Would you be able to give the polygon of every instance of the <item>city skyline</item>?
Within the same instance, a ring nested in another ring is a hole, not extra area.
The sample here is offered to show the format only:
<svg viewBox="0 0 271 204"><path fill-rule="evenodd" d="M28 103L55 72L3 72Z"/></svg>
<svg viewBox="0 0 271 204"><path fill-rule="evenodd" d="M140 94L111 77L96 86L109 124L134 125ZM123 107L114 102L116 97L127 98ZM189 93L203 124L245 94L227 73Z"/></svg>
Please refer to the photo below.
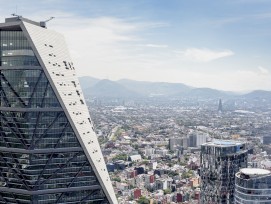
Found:
<svg viewBox="0 0 271 204"><path fill-rule="evenodd" d="M108 1L80 1L80 5L75 1L51 0L38 2L30 1L13 1L7 5L0 1L4 6L0 8L2 20L14 12L25 17L39 21L48 19L52 16L57 18L47 23L49 27L65 35L69 47L79 76L90 76L115 80L123 78L145 81L158 81L183 83L197 87L206 87L234 91L246 91L260 89L271 90L271 70L269 57L270 47L267 42L271 33L268 25L271 19L270 7L271 3L265 0L257 1L253 0L223 1L216 2L206 1L202 2L196 1L187 2L174 0L165 2L161 1L128 1L118 0L113 3Z"/></svg>

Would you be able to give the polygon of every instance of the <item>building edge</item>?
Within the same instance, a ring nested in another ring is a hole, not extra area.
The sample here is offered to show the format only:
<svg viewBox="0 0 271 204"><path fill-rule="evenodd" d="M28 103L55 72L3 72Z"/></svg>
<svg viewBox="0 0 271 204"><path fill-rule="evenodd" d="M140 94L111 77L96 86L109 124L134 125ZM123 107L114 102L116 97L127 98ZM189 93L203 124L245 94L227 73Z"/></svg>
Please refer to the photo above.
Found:
<svg viewBox="0 0 271 204"><path fill-rule="evenodd" d="M107 172L106 178L104 178L101 176L97 166L92 159L90 153L87 148L69 112L51 76L40 54L40 52L34 42L34 41L29 33L27 26L31 25L32 24L28 22L24 22L24 18L20 20L15 23L11 22L7 23L11 26L17 25L21 28L29 42L47 78L56 96L72 127L80 144L84 151L85 155L86 155L95 174L106 196L106 197L111 204L117 204L118 202L116 197L114 191L109 175L106 169L106 165L102 156L102 162L106 172ZM36 25L33 25L39 29L43 29L47 30L46 28L40 27ZM60 34L55 32L57 35L62 36L64 42L64 37ZM98 146L99 151L101 155L102 154L100 148L100 146ZM95 139L97 140L97 137L94 131L93 131L95 135ZM89 114L88 111L86 114L90 115Z"/></svg>

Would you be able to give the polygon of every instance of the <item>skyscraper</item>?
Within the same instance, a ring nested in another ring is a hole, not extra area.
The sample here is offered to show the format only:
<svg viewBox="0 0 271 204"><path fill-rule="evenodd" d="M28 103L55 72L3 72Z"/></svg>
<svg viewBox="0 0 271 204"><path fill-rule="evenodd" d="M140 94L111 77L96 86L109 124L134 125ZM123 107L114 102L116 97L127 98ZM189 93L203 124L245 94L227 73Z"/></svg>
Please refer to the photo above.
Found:
<svg viewBox="0 0 271 204"><path fill-rule="evenodd" d="M232 141L217 140L217 141L206 143L201 145L201 162L200 171L201 185L201 189L200 204L232 204L234 201L234 197L235 175L239 170L240 167L247 167L247 151L244 143Z"/></svg>
<svg viewBox="0 0 271 204"><path fill-rule="evenodd" d="M265 169L251 168L244 168L239 171L236 175L235 182L235 203L238 204L255 204L253 203L270 204L271 202L271 173L270 171Z"/></svg>
<svg viewBox="0 0 271 204"><path fill-rule="evenodd" d="M109 177L98 141L93 128L92 123L75 71L74 66L70 57L63 36L46 28L44 22L36 22L20 17L13 17L0 24L0 127L0 203L47 204L57 203L61 204L76 203L117 203L113 188Z"/></svg>
<svg viewBox="0 0 271 204"><path fill-rule="evenodd" d="M221 112L223 111L222 105L222 101L223 100L219 99L218 111Z"/></svg>

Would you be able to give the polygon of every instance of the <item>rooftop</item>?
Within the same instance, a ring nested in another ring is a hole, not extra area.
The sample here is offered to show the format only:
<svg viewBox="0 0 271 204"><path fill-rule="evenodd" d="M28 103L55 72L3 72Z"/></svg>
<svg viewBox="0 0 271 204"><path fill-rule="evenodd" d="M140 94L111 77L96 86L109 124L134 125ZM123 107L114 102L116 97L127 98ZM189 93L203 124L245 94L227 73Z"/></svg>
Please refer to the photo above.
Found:
<svg viewBox="0 0 271 204"><path fill-rule="evenodd" d="M25 22L38 26L45 28L46 28L46 22L47 22L53 19L55 17L52 17L49 19L45 21L36 22L18 15L13 14L13 17L7 18L5 18L5 23L0 23L0 25L14 25L15 22L16 26L18 24L22 21Z"/></svg>
<svg viewBox="0 0 271 204"><path fill-rule="evenodd" d="M254 177L260 176L267 175L271 174L271 172L269 170L257 168L242 168L244 169L240 169L240 173L251 177L253 176Z"/></svg>
<svg viewBox="0 0 271 204"><path fill-rule="evenodd" d="M235 146L244 144L243 142L231 140L214 140L214 141L202 144L202 145L207 146L215 146L224 147Z"/></svg>

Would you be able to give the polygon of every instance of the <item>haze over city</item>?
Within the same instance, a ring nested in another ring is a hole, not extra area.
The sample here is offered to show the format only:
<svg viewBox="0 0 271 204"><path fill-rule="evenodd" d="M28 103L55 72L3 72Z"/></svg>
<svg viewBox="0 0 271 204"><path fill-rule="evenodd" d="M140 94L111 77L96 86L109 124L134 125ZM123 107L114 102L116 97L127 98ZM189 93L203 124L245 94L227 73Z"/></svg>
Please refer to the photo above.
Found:
<svg viewBox="0 0 271 204"><path fill-rule="evenodd" d="M270 0L223 0L219 1L151 0L126 1L122 0L47 0L36 2L32 0L16 0L9 2L0 0L0 84L0 203L7 204L30 203L57 204L80 203L124 204L175 204L179 203L200 204L226 204L271 203L271 68L268 56L270 52Z"/></svg>
<svg viewBox="0 0 271 204"><path fill-rule="evenodd" d="M270 10L271 2L266 0L206 1L180 1L176 0L164 1L158 0L142 1L126 1L122 0L110 1L80 1L68 0L26 1L14 1L7 3L1 0L1 20L13 13L35 20L45 20L54 15L55 19L48 23L48 27L64 34L76 65L77 73L81 76L90 76L114 80L125 78L137 80L150 81L179 82L198 87L207 87L235 91L254 90L258 89L271 90L271 67L269 57L271 47L269 41L271 33L270 27L271 15Z"/></svg>

